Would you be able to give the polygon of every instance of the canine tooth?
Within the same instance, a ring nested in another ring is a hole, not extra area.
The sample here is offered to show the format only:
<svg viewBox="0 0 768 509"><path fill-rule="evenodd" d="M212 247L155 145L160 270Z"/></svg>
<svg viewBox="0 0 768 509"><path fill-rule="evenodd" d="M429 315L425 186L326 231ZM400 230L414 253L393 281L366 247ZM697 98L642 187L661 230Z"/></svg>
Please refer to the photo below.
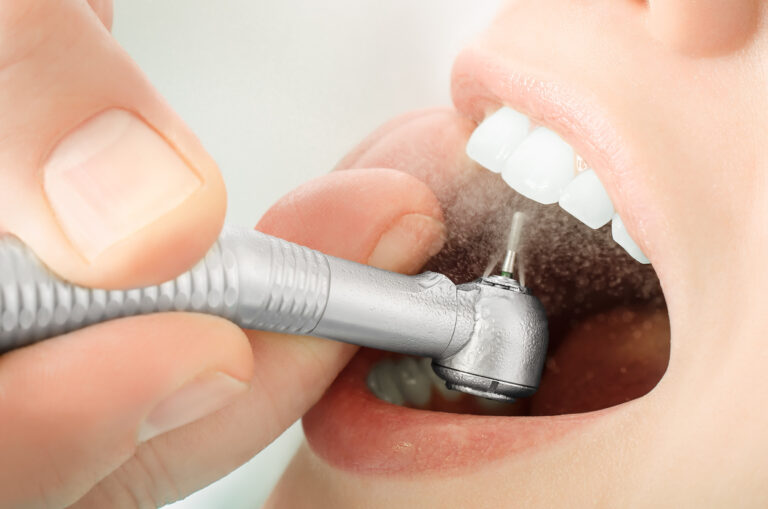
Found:
<svg viewBox="0 0 768 509"><path fill-rule="evenodd" d="M591 228L596 230L608 223L614 214L614 207L604 187L592 168L578 174L564 189L559 200L560 207Z"/></svg>
<svg viewBox="0 0 768 509"><path fill-rule="evenodd" d="M396 405L403 405L404 399L396 381L394 369L394 364L390 359L385 359L374 365L367 377L367 384L370 390L380 399Z"/></svg>
<svg viewBox="0 0 768 509"><path fill-rule="evenodd" d="M614 214L612 221L612 236L615 242L625 249L628 254L637 261L644 264L650 263L647 257L643 253L639 247L631 237L628 232L622 220L618 214Z"/></svg>
<svg viewBox="0 0 768 509"><path fill-rule="evenodd" d="M505 161L513 154L515 150L526 137L530 129L530 121L526 116L507 107L502 107L479 124L472 134L466 146L466 153L470 158L486 168L497 173L502 171Z"/></svg>
<svg viewBox="0 0 768 509"><path fill-rule="evenodd" d="M404 397L405 401L418 407L424 407L429 403L431 396L431 383L429 378L420 368L416 360L407 356L395 365L395 371L398 376L397 380L400 391Z"/></svg>
<svg viewBox="0 0 768 509"><path fill-rule="evenodd" d="M507 161L502 172L502 177L511 187L524 196L543 204L552 204L558 201L563 190L574 178L575 155L571 146L566 143L554 132L544 127L538 127L531 132Z"/></svg>
<svg viewBox="0 0 768 509"><path fill-rule="evenodd" d="M452 390L447 388L444 381L432 370L431 363L431 359L427 358L422 358L420 362L422 371L428 376L434 386L443 398L449 401L456 401L462 396L461 392Z"/></svg>

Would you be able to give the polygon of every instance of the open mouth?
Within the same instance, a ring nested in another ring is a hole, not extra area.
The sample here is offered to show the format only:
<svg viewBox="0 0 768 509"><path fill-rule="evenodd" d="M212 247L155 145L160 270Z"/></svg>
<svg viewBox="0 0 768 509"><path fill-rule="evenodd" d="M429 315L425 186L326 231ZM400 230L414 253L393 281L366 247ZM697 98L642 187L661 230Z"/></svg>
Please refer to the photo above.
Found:
<svg viewBox="0 0 768 509"><path fill-rule="evenodd" d="M645 258L626 232L616 231L620 225L594 182L581 192L572 208L561 199L575 177L587 173L595 152L586 152L582 158L551 130L545 114L528 117L500 108L501 101L487 101L480 126L465 117L440 110L409 116L394 127L384 127L341 165L347 167L386 167L402 169L426 182L442 203L449 237L443 249L424 269L444 273L456 283L468 282L490 272L498 273L513 215L520 211L526 219L518 256L522 264L517 276L542 301L549 319L550 347L539 391L531 398L505 404L447 390L425 360L366 350L360 350L323 398L304 418L304 427L312 450L332 465L360 472L392 474L419 471L448 471L498 458L552 441L648 393L664 375L669 357L669 322L659 281L652 267L639 261ZM480 153L471 141L469 153L492 170L471 163L464 154L471 132L484 136ZM515 129L523 131L515 143L508 142ZM422 142L413 143L414 132Z"/></svg>
<svg viewBox="0 0 768 509"><path fill-rule="evenodd" d="M518 247L516 277L533 290L547 309L551 335L549 356L540 391L534 397L503 405L446 389L441 380L432 373L429 363L407 358L393 359L388 356L373 365L367 376L367 385L376 396L391 403L420 409L498 415L551 415L592 411L629 401L647 393L658 382L667 364L669 349L668 322L658 280L652 268L636 259L646 260L632 240L616 235L616 218L609 198L587 163L553 132L533 125L525 116L505 107L487 117L473 132L466 151L490 170L502 174L503 185L497 179L472 185L482 188L483 197L472 197L476 213L478 203L503 203L500 209L492 208L468 225L467 204L460 201L447 211L449 239L442 252L429 263L427 269L446 274L459 284L498 271L505 247L505 231L509 231L513 214L527 218ZM506 196L504 185L523 190L515 195ZM532 169L530 178L520 178L517 174L528 170ZM592 180L586 187L580 183L586 178Z"/></svg>

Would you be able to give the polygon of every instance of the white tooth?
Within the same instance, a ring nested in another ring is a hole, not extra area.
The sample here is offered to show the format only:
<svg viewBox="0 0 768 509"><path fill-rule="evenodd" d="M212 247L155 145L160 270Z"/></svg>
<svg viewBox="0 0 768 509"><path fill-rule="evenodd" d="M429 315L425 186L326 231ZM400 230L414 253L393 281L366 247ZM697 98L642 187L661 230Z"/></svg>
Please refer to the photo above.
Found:
<svg viewBox="0 0 768 509"><path fill-rule="evenodd" d="M543 204L552 204L558 201L563 190L571 181L574 177L575 157L573 149L554 132L544 127L538 127L531 132L507 161L502 172L502 177L511 187L524 196Z"/></svg>
<svg viewBox="0 0 768 509"><path fill-rule="evenodd" d="M593 169L589 169L578 174L565 188L559 199L559 206L592 229L597 229L608 223L614 214L614 207L605 189Z"/></svg>
<svg viewBox="0 0 768 509"><path fill-rule="evenodd" d="M615 242L625 249L625 251L637 261L644 264L650 263L647 257L643 253L639 247L630 236L622 220L618 214L614 214L612 221L612 236Z"/></svg>
<svg viewBox="0 0 768 509"><path fill-rule="evenodd" d="M378 376L377 365L374 365L370 370L366 378L366 384L369 389L377 398L382 399L382 393L381 384L379 383Z"/></svg>
<svg viewBox="0 0 768 509"><path fill-rule="evenodd" d="M395 370L399 378L397 379L399 388L404 397L406 402L418 407L425 407L429 402L431 398L431 383L429 378L420 368L415 359L406 356L395 366Z"/></svg>
<svg viewBox="0 0 768 509"><path fill-rule="evenodd" d="M466 152L469 157L486 168L497 173L502 171L505 162L529 133L530 127L530 121L526 116L507 107L503 107L485 119L473 132L466 146Z"/></svg>
<svg viewBox="0 0 768 509"><path fill-rule="evenodd" d="M380 399L398 405L403 405L404 401L403 395L400 391L396 382L393 362L389 359L385 359L374 365L367 377L367 384L370 390Z"/></svg>
<svg viewBox="0 0 768 509"><path fill-rule="evenodd" d="M445 386L445 381L438 376L433 370L431 366L431 359L427 358L422 358L420 362L422 371L429 377L432 382L432 384L438 391L443 398L449 401L456 401L462 396L461 392L449 389Z"/></svg>

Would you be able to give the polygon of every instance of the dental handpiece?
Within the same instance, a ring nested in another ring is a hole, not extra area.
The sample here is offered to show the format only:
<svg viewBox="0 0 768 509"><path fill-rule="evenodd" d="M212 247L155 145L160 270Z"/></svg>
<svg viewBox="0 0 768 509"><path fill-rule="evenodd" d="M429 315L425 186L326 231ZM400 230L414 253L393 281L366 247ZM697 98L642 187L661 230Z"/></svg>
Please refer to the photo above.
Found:
<svg viewBox="0 0 768 509"><path fill-rule="evenodd" d="M529 396L537 390L546 354L548 336L546 316L539 300L510 276L492 276L456 286L445 276L431 271L411 277L340 259L255 231L226 228L204 258L189 271L163 284L126 290L109 290L80 287L62 280L45 267L25 245L12 236L0 237L0 353L111 319L159 312L180 311L206 313L226 318L244 328L316 336L387 351L432 358L432 367L450 388L493 399L506 400Z"/></svg>

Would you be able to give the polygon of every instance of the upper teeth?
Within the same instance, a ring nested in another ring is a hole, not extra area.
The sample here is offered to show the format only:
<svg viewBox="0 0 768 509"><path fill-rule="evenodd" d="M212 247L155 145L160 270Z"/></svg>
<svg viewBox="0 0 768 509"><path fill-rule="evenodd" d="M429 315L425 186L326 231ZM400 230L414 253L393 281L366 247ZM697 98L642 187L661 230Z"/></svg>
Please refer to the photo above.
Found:
<svg viewBox="0 0 768 509"><path fill-rule="evenodd" d="M527 116L505 107L485 119L472 134L466 149L469 157L488 169L498 173L502 171L506 162L528 135L530 130L530 122Z"/></svg>
<svg viewBox="0 0 768 509"><path fill-rule="evenodd" d="M641 263L647 264L650 262L628 233L621 219L618 214L615 214L612 222L612 238L627 251L633 258Z"/></svg>
<svg viewBox="0 0 768 509"><path fill-rule="evenodd" d="M593 229L597 229L608 223L614 214L614 207L605 189L593 169L588 169L575 176L562 192L559 198L559 205L565 210Z"/></svg>
<svg viewBox="0 0 768 509"><path fill-rule="evenodd" d="M502 173L503 179L514 189L529 198L544 204L557 203L564 189L574 177L575 161L575 155L573 149L554 132L543 127L537 127L531 132L506 161Z"/></svg>
<svg viewBox="0 0 768 509"><path fill-rule="evenodd" d="M558 203L563 209L591 228L598 229L614 219L613 238L635 259L643 263L650 263L625 230L604 187L594 171L588 168L577 174L577 156L571 147L552 131L543 127L532 128L530 121L526 116L507 107L503 107L485 119L475 130L469 140L466 150L469 157L490 170L502 173L503 180L520 194L544 204Z"/></svg>

